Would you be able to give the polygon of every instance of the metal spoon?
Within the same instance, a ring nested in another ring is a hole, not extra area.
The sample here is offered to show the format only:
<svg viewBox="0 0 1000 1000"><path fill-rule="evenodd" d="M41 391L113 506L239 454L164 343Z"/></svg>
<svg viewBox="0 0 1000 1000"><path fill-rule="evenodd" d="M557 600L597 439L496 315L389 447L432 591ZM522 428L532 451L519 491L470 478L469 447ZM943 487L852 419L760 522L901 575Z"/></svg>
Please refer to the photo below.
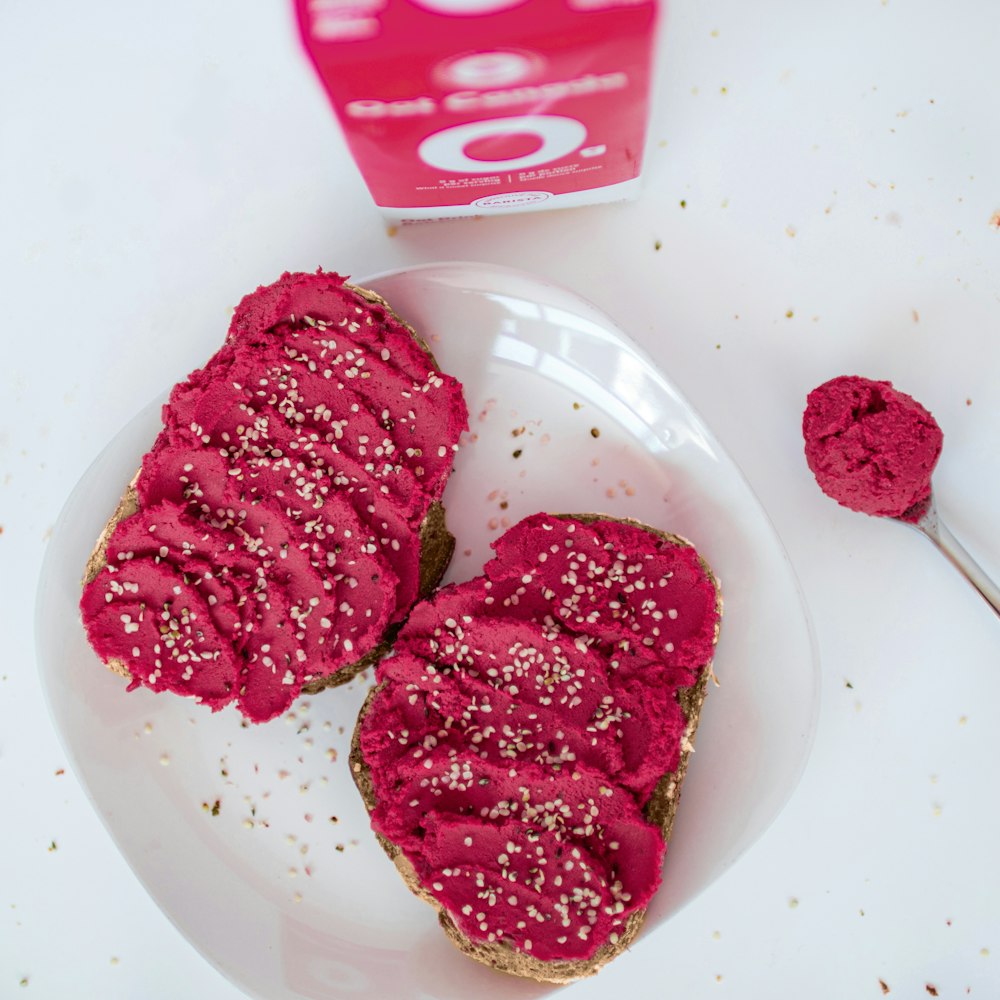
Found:
<svg viewBox="0 0 1000 1000"><path fill-rule="evenodd" d="M987 574L941 520L938 515L933 491L929 497L894 519L908 525L925 535L948 559L990 605L995 613L1000 617L1000 588Z"/></svg>

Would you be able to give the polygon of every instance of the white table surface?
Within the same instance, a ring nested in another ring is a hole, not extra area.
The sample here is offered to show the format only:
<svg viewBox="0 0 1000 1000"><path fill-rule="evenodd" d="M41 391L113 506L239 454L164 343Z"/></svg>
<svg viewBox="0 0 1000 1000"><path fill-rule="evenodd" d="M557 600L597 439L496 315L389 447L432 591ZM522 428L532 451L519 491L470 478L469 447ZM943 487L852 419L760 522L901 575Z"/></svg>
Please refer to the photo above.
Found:
<svg viewBox="0 0 1000 1000"><path fill-rule="evenodd" d="M0 365L0 607L4 648L0 676L0 997L111 998L242 997L162 915L115 849L74 775L49 716L34 660L33 610L39 569L52 527L70 490L107 440L157 393L207 357L206 316L221 330L240 295L285 270L327 267L359 275L431 260L467 259L521 267L579 291L609 313L660 362L739 462L790 553L811 610L821 657L822 704L816 745L798 790L769 831L732 869L643 946L565 995L575 998L839 998L1000 997L1000 804L995 773L1000 747L1000 621L927 542L905 528L844 511L819 493L803 461L799 425L806 391L838 373L887 378L928 405L944 428L946 445L935 479L942 516L995 576L1000 574L1000 252L999 6L990 0L759 0L675 0L668 15L643 194L638 203L387 230L346 153L310 68L301 57L285 3L8 3L0 11L0 255L3 361Z"/></svg>

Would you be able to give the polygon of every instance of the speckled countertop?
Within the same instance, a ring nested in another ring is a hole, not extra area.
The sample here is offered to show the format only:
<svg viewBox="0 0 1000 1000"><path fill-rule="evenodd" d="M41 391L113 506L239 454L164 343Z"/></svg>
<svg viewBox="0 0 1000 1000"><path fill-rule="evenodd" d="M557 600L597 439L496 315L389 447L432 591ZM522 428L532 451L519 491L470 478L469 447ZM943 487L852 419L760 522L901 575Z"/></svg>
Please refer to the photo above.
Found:
<svg viewBox="0 0 1000 1000"><path fill-rule="evenodd" d="M35 661L34 609L40 568L63 502L103 446L167 385L201 363L240 295L284 270L328 267L359 275L434 260L473 260L518 267L580 292L616 319L678 384L744 472L789 552L811 612L820 661L821 708L813 751L796 792L765 835L733 867L642 944L568 997L706 998L993 997L1000 995L1000 804L994 790L1000 743L1000 622L929 544L907 529L842 510L819 493L803 461L799 422L808 390L844 372L888 379L931 409L946 434L935 481L942 515L993 576L1000 576L1000 170L1000 133L994 125L1000 7L982 0L823 0L810 4L675 1L668 13L643 195L637 203L388 230L371 204L297 45L286 5L11 4L0 14L0 197L4 364L0 373L0 557L5 654L0 669L0 997L233 998L243 996L160 911L98 820L50 717ZM314 796L327 768L343 764L350 735L328 722L319 696L286 721L288 753L312 761L305 794L296 774L270 773L259 794ZM324 851L350 856L354 833L339 830L318 798L316 835L307 842L273 829L274 853L299 875ZM216 809L221 780L194 807L238 829L257 820L251 785ZM137 717L136 754L171 757ZM219 767L246 766L238 732Z"/></svg>

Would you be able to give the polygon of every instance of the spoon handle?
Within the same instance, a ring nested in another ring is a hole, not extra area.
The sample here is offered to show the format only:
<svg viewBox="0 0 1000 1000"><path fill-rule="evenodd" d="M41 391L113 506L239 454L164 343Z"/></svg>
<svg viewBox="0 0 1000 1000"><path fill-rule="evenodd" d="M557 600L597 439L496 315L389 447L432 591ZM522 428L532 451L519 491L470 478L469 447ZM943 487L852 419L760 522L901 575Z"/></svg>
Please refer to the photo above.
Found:
<svg viewBox="0 0 1000 1000"><path fill-rule="evenodd" d="M962 545L931 507L930 512L913 525L934 543L937 547L966 578L1000 617L1000 588Z"/></svg>

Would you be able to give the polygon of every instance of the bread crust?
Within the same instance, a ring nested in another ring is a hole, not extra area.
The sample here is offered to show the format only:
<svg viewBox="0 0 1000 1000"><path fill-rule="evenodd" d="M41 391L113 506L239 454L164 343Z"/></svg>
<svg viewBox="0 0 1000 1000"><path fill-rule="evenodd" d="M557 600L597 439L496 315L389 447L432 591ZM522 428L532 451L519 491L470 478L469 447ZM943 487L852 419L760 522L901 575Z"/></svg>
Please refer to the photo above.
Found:
<svg viewBox="0 0 1000 1000"><path fill-rule="evenodd" d="M449 565L455 546L454 536L448 531L444 505L439 501L433 501L420 525L420 549L418 600L427 597L436 589ZM92 582L107 564L106 555L109 540L117 525L139 511L140 504L136 486L141 472L140 468L132 478L113 512L104 526L86 563L82 580L83 586ZM387 654L402 624L389 625L377 646L353 663L343 666L333 674L313 679L302 687L302 694L315 694L322 690L347 683ZM438 369L437 362L427 343L419 336L411 325L396 314L382 297L372 290L346 282L344 286L367 301L383 308L408 331L418 345L427 355L432 368ZM104 661L108 669L126 679L133 678L125 662L117 657Z"/></svg>
<svg viewBox="0 0 1000 1000"><path fill-rule="evenodd" d="M467 956L498 971L542 982L564 984L593 975L630 946L637 936L646 914L645 909L634 912L619 932L617 943L607 942L588 960L542 961L503 942L476 941L463 934L437 900L421 886L415 869L397 844L377 833L376 838L412 892L437 910L439 924L453 944ZM695 736L712 673L711 659L702 667L696 684L678 690L678 700L687 722L682 741L678 768L661 776L643 810L646 819L661 830L665 843L670 841L683 783L694 748ZM352 739L349 761L352 775L369 815L376 808L377 800L370 770L364 758L360 742L363 720L384 684L371 689L359 713ZM630 524L657 535L674 546L693 547L691 542L681 536L665 532L635 519L588 513L584 514L554 514L550 516L587 523L604 520ZM722 596L719 581L706 561L699 554L699 562L715 589L717 618L713 646L718 641L722 610Z"/></svg>

